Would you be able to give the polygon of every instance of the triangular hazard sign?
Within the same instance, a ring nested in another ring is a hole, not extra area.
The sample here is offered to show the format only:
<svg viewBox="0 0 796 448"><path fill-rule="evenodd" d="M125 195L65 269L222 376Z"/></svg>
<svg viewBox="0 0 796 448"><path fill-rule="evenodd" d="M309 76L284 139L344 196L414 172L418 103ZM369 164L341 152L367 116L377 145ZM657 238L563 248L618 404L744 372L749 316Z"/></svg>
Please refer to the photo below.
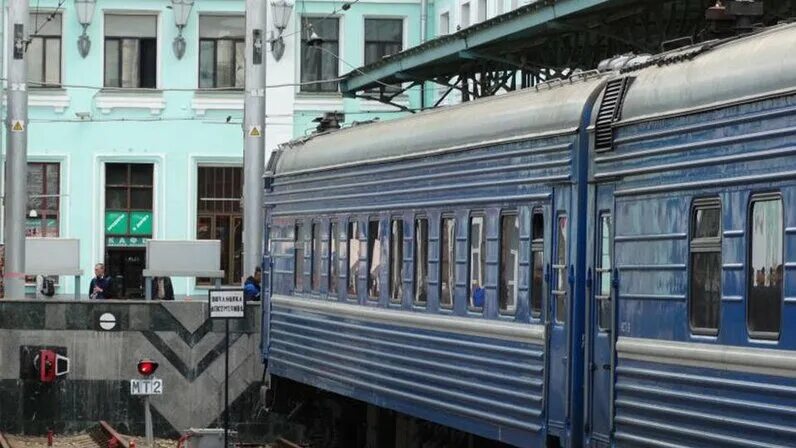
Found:
<svg viewBox="0 0 796 448"><path fill-rule="evenodd" d="M12 130L12 131L16 132L20 132L24 131L24 126L23 126L21 121L16 121L13 123Z"/></svg>
<svg viewBox="0 0 796 448"><path fill-rule="evenodd" d="M250 132L250 136L255 137L259 137L261 136L261 132L259 128L257 126L253 126Z"/></svg>

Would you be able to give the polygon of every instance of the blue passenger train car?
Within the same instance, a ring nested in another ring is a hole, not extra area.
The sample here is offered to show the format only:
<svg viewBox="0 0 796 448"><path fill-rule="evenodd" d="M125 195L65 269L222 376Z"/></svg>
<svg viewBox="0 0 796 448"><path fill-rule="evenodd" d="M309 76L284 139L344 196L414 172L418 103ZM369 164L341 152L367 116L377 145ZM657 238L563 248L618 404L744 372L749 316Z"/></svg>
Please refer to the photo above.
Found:
<svg viewBox="0 0 796 448"><path fill-rule="evenodd" d="M266 178L266 237L263 354L269 374L519 447L696 446L796 446L796 84L796 25L782 25L742 38L709 42L650 57L617 60L610 72L581 74L573 79L390 121L366 124L290 142L272 154Z"/></svg>

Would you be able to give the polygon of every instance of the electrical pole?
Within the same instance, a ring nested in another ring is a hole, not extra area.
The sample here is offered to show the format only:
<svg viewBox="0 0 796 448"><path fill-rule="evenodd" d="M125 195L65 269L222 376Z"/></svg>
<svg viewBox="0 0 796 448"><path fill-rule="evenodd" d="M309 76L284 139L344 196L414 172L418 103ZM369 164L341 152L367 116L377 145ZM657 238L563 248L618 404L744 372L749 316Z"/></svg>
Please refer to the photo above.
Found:
<svg viewBox="0 0 796 448"><path fill-rule="evenodd" d="M5 268L4 281L6 297L18 299L25 298L25 225L27 201L27 139L28 105L26 52L27 48L29 13L28 0L9 0L8 20L9 28L8 70L6 134L7 140L5 166L5 217L4 228L5 250Z"/></svg>
<svg viewBox="0 0 796 448"><path fill-rule="evenodd" d="M244 135L244 165L243 212L244 216L243 237L243 276L252 275L256 267L262 264L264 214L263 209L263 184L265 145L265 68L266 64L265 43L265 32L267 9L267 0L246 0L246 51Z"/></svg>

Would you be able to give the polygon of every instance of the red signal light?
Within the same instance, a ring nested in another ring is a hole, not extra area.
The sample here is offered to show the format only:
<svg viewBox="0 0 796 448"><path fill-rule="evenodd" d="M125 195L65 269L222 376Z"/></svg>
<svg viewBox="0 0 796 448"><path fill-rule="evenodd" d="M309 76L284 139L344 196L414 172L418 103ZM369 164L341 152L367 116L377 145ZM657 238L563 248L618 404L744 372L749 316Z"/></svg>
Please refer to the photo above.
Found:
<svg viewBox="0 0 796 448"><path fill-rule="evenodd" d="M158 363L151 360L146 359L138 362L137 369L139 373L143 376L147 377L151 375L155 372L159 365Z"/></svg>

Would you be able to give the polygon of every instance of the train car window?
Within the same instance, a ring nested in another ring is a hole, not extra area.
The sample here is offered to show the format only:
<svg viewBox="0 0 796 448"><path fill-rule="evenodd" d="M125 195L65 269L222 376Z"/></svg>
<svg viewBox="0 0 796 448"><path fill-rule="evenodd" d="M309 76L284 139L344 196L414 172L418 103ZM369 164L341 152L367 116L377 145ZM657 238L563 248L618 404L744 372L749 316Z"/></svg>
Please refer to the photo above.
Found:
<svg viewBox="0 0 796 448"><path fill-rule="evenodd" d="M486 268L486 247L485 220L484 216L471 216L469 226L470 251L469 262L469 307L476 309L480 309L484 306L486 296L485 291L484 284Z"/></svg>
<svg viewBox="0 0 796 448"><path fill-rule="evenodd" d="M567 294L567 277L568 225L568 220L566 215L562 215L558 217L558 242L556 250L556 260L553 267L555 276L553 295L555 296L555 307L556 305L555 319L557 323L566 323L568 311Z"/></svg>
<svg viewBox="0 0 796 448"><path fill-rule="evenodd" d="M532 255L532 274L531 307L531 312L533 317L540 317L543 304L543 289L544 267L544 218L541 211L537 210L533 212L532 223L532 241L531 245Z"/></svg>
<svg viewBox="0 0 796 448"><path fill-rule="evenodd" d="M425 305L427 301L428 285L428 222L427 218L417 218L415 221L415 236L414 240L415 244L415 261L414 265L415 269L414 276L414 305Z"/></svg>
<svg viewBox="0 0 796 448"><path fill-rule="evenodd" d="M356 298L357 294L357 281L359 273L360 242L359 237L359 225L357 221L353 220L348 222L347 237L347 290L349 297Z"/></svg>
<svg viewBox="0 0 796 448"><path fill-rule="evenodd" d="M396 303L400 303L403 295L403 242L404 234L402 217L391 221L390 244L390 260L389 264L390 292L390 301Z"/></svg>
<svg viewBox="0 0 796 448"><path fill-rule="evenodd" d="M783 214L781 198L770 196L762 196L757 198L753 198L749 233L750 237L747 312L747 323L750 334L756 337L778 339L781 327L781 319L784 270L783 257Z"/></svg>
<svg viewBox="0 0 796 448"><path fill-rule="evenodd" d="M721 298L722 255L721 250L721 202L717 199L695 201L691 216L690 267L689 311L691 331L696 334L706 334L713 335L718 334Z"/></svg>
<svg viewBox="0 0 796 448"><path fill-rule="evenodd" d="M339 236L339 223L333 220L330 224L330 243L329 272L329 292L330 296L336 295L338 291L339 269L339 258L338 254L342 252L342 245Z"/></svg>
<svg viewBox="0 0 796 448"><path fill-rule="evenodd" d="M368 297L375 300L380 297L381 286L382 254L382 250L380 237L381 233L381 220L373 220L368 222L368 247L367 258L368 268L367 275Z"/></svg>
<svg viewBox="0 0 796 448"><path fill-rule="evenodd" d="M320 223L312 223L311 228L311 290L316 292L320 290L321 264L322 259L321 244L321 227Z"/></svg>
<svg viewBox="0 0 796 448"><path fill-rule="evenodd" d="M450 309L453 305L453 300L455 288L455 219L450 217L443 217L441 224L441 277L440 306Z"/></svg>
<svg viewBox="0 0 796 448"><path fill-rule="evenodd" d="M303 227L303 223L296 223L294 231L294 289L297 293L303 291L304 254Z"/></svg>
<svg viewBox="0 0 796 448"><path fill-rule="evenodd" d="M518 293L519 263L519 221L516 213L501 215L500 276L499 305L500 312L511 312L516 310L516 306Z"/></svg>
<svg viewBox="0 0 796 448"><path fill-rule="evenodd" d="M597 301L598 321L598 328L602 331L609 331L612 327L611 298L612 247L610 238L612 222L610 213L604 212L600 214L598 232L599 256L596 271L596 278L597 284L595 290L596 292L595 297Z"/></svg>

